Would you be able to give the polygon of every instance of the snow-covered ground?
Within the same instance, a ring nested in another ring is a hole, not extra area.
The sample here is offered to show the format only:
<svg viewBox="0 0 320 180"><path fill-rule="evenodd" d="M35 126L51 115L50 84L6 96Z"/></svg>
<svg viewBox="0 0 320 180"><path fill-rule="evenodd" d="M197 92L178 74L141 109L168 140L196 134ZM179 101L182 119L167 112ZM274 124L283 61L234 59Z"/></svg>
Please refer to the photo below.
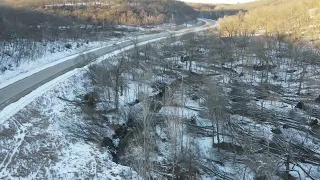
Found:
<svg viewBox="0 0 320 180"><path fill-rule="evenodd" d="M125 48L123 48L113 52L114 53L107 54L98 58L94 61L90 63L86 66L84 68L76 69L73 70L68 72L41 86L27 95L23 97L16 102L11 104L6 107L1 111L0 112L0 124L4 123L5 121L13 115L18 112L26 106L44 93L57 85L57 84L62 82L69 78L70 78L77 74L83 69L87 69L90 65L97 64L101 63L102 62L106 59L112 56L118 55L118 54L122 53L127 50L131 49L135 46L132 45ZM153 42L158 41L165 38L164 36L163 38L159 38L140 43L137 45L142 45Z"/></svg>
<svg viewBox="0 0 320 180"><path fill-rule="evenodd" d="M116 164L111 161L111 156L106 149L102 154L99 149L81 140L70 137L61 127L68 121L71 125L73 121L81 121L81 115L78 117L72 117L67 113L76 111L65 102L61 101L56 97L64 97L69 99L73 99L87 90L85 85L88 81L83 77L86 72L87 66L83 68L73 70L45 84L16 102L7 106L4 110L0 112L0 131L1 129L0 137L1 141L0 146L3 147L0 153L1 157L0 172L0 178L10 178L23 177L26 179L40 179L44 178L55 179L74 179L78 177L94 179L125 179L130 178L137 179L136 173L129 168ZM133 47L131 46L126 48L104 56L97 59L96 63L102 62L107 57L113 56L118 54ZM37 164L39 167L27 167L28 163ZM21 174L17 171L23 168L25 168L25 172ZM140 43L143 44L159 40L159 38L148 42ZM22 153L26 153L22 158L17 155ZM40 158L38 162L32 162L35 158ZM32 139L32 143L27 142L26 138ZM51 156L46 158L41 156ZM52 159L52 155L57 157ZM38 152L44 148L44 151ZM129 96L133 93L128 93Z"/></svg>
<svg viewBox="0 0 320 180"><path fill-rule="evenodd" d="M29 60L21 60L22 63L18 66L14 65L10 59L3 59L1 65L1 66L9 69L0 74L0 89L9 85L15 82L42 70L60 63L69 59L71 59L77 56L90 50L112 44L112 43L120 40L116 39L111 39L105 42L88 42L88 44L84 43L77 48L77 42L67 43L68 44L72 45L70 49L64 46L66 43L62 42L58 42L50 43L46 44L47 47L41 58L37 59Z"/></svg>
<svg viewBox="0 0 320 180"><path fill-rule="evenodd" d="M81 139L75 138L68 133L67 129L61 128L67 125L72 125L72 123L82 121L81 114L78 116L70 116L70 112L80 111L78 109L59 99L57 97L64 97L72 99L86 91L85 87L86 79L82 78L86 70L76 69L71 77L64 79L60 78L60 82L50 83L54 86L49 89L44 89L43 94L36 98L15 115L9 118L7 122L2 122L0 127L1 131L0 137L1 141L1 150L0 179L76 179L80 178L99 179L137 179L137 175L131 168L122 166L112 162L112 158L107 149L102 149L95 144L86 142Z"/></svg>
<svg viewBox="0 0 320 180"><path fill-rule="evenodd" d="M232 66L226 62L223 67L218 64L215 68L206 64L206 60L193 61L192 74L179 57L161 58L162 60L152 68L160 72L165 69L163 74L147 74L142 78L136 81L129 73L126 77L126 88L120 98L120 106L123 111L131 110L128 104L140 98L140 102L134 108L143 110L145 102L141 102L141 97L150 97L155 96L160 92L151 85L157 82L165 82L172 91L158 113L150 115L154 132L146 134L137 130L137 136L146 135L145 139L155 136L154 152L149 154L152 161L153 175L157 179L167 179L171 172L170 166L174 163L178 164L186 159L199 170L194 172L181 168L181 172L188 174L196 173L199 179L240 179L253 180L258 173L272 169L285 170L283 154L275 156L259 153L260 144L245 144L255 138L270 142L290 143L301 146L313 152L314 157L318 157L319 151L319 138L308 132L312 131L309 125L310 121L316 119L311 111L306 111L295 108L298 98L307 99L311 108L317 108L311 102L320 88L309 82L317 82L320 78L313 67L307 66L306 82L302 87L304 92L307 88L310 95L300 97L295 94L298 87L299 71L292 73L287 72L289 65L283 57L281 65L269 75L268 82L260 83L267 78L259 71L254 71L248 67L239 66L242 62L235 62ZM132 167L124 166L113 162L112 152L96 143L87 141L71 132L70 128L79 124L89 123L80 108L58 98L62 97L71 100L76 99L93 90L88 84L87 66L70 72L44 85L17 102L9 106L0 113L0 146L3 147L0 152L0 173L0 178L51 179L139 179L138 173L132 169L137 169L139 158L143 158L144 154L143 148L133 134L124 150L124 158L130 158L133 162ZM245 87L240 98L248 98L239 104L240 108L244 108L244 112L235 111L227 118L220 121L221 133L220 138L212 133L216 121L212 121L206 114L208 109L205 107L202 95L203 83L198 77L210 75L210 79L224 88L228 97L232 97L233 90ZM316 179L320 178L320 168L312 162L302 162L298 159L292 159L297 162L290 164L290 174L298 178L309 179L308 173ZM232 135L227 127L228 123L232 123L244 133L248 133L247 140ZM237 154L227 148L216 149L217 141L242 146ZM91 64L99 64L107 57L113 56L124 52L120 50L99 59ZM111 123L126 124L125 120L121 118L109 119ZM103 132L109 137L114 134L114 130L110 127ZM252 150L257 149L257 153L246 155L246 148ZM157 173L156 166L166 169L165 173ZM184 81L176 81L175 77L183 77ZM279 175L272 174L272 179L279 179ZM183 45L179 40L171 45ZM235 72L231 73L224 68L232 68ZM138 69L137 73L145 74L144 70ZM274 129L279 129L282 133L275 133ZM290 128L284 128L284 124L288 124ZM257 64L257 60L250 62ZM290 65L290 68L299 68ZM235 80L239 84L233 84ZM124 49L129 50L132 46ZM242 71L243 75L239 76Z"/></svg>
<svg viewBox="0 0 320 180"><path fill-rule="evenodd" d="M0 144L1 148L0 155L0 178L9 179L75 179L79 178L100 179L138 179L138 175L130 168L112 162L112 157L109 151L100 147L96 143L85 142L83 139L72 136L66 127L69 127L76 123L84 121L83 117L79 108L71 106L65 101L61 101L58 97L63 97L69 99L74 99L88 91L87 80L84 75L87 71L87 67L73 70L45 84L16 102L8 106L0 112ZM137 98L138 88L151 95L153 94L149 85L132 82L128 89L121 98L121 104L126 104ZM104 56L97 59L93 64L101 63L107 57L113 56L118 54L133 47L131 46L126 48ZM148 42L156 41L163 38L159 38ZM145 41L143 44L149 43Z"/></svg>
<svg viewBox="0 0 320 180"><path fill-rule="evenodd" d="M1 62L0 69L0 89L20 80L35 73L60 63L67 60L71 59L77 56L94 50L105 46L109 46L117 42L117 43L130 40L136 38L137 36L142 37L147 36L151 33L158 33L177 26L169 25L165 25L146 28L131 26L120 26L117 28L122 28L133 32L120 32L126 37L118 38L110 38L99 41L95 41L91 42L86 40L80 40L82 39L76 41L72 40L67 41L47 42L36 42L35 45L40 50L34 56L37 58L30 59L26 56L22 56L19 64L14 64L14 59L21 55L17 53L10 54L13 49L13 44L9 44L2 48L1 52L2 56L0 58ZM195 24L183 24L180 28L190 27L195 26Z"/></svg>

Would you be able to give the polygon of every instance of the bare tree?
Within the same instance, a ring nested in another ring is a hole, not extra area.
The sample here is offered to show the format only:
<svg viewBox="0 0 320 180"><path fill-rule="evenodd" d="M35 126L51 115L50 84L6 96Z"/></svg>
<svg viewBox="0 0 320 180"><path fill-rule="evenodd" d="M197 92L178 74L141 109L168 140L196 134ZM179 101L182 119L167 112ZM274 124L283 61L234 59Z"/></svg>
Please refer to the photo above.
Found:
<svg viewBox="0 0 320 180"><path fill-rule="evenodd" d="M129 71L131 69L130 64L131 63L129 58L123 54L122 55L122 56L113 57L106 59L104 63L101 65L94 65L89 68L89 76L93 85L94 85L103 91L103 90L107 90L107 93L110 101L110 95L111 93L109 88L110 86L113 91L113 93L115 108L117 111L119 108L119 96L122 95L123 91L125 87L125 76L124 78L125 73Z"/></svg>
<svg viewBox="0 0 320 180"><path fill-rule="evenodd" d="M218 144L220 144L220 127L222 123L226 123L229 118L227 112L228 101L222 87L216 82L214 80L210 79L206 79L205 82L207 88L205 89L204 96L204 104L207 109L207 112L212 121L213 131L213 144L215 141L215 137L217 137ZM216 127L214 129L214 123Z"/></svg>

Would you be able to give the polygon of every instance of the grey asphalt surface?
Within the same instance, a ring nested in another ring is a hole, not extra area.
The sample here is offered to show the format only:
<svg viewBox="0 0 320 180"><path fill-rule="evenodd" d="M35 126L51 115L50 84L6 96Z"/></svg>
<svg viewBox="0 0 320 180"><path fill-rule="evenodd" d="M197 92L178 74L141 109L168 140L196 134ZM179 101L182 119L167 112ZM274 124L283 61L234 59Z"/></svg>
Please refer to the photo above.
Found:
<svg viewBox="0 0 320 180"><path fill-rule="evenodd" d="M117 46L110 46L99 49L85 54L81 54L78 56L68 60L56 65L43 70L14 83L1 89L0 90L0 111L8 105L19 100L22 97L26 95L42 85L67 72L71 70L85 66L88 62L106 54L113 52L121 48L119 47L124 48L134 44L134 41L127 41L125 42L117 43ZM166 33L162 33L139 38L137 39L138 43L144 42L162 37L168 36L171 34L167 32ZM185 33L193 31L196 28L187 28L175 33Z"/></svg>

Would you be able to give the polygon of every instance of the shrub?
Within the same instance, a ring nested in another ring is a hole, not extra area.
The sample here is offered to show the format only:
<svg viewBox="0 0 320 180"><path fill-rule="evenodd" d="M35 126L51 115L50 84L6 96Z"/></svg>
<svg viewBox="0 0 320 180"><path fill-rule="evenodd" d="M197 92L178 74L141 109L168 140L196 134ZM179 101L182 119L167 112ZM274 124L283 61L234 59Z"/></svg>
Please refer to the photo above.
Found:
<svg viewBox="0 0 320 180"><path fill-rule="evenodd" d="M72 47L73 46L69 43L67 44L65 44L64 47L68 49L71 49Z"/></svg>

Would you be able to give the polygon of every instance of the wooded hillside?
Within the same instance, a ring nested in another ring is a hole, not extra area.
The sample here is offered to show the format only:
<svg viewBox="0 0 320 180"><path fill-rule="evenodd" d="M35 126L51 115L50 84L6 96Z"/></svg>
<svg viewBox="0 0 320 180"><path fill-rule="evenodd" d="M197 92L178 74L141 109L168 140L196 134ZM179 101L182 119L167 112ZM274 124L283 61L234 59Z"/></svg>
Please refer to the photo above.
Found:
<svg viewBox="0 0 320 180"><path fill-rule="evenodd" d="M54 16L46 13L20 8L14 8L6 6L0 6L0 40L8 40L17 38L40 39L45 36L58 36L54 33L56 33L59 26L64 26L72 23L73 22L60 16ZM70 31L69 35L77 33Z"/></svg>
<svg viewBox="0 0 320 180"><path fill-rule="evenodd" d="M205 18L217 20L217 19L222 18L225 16L228 16L237 14L240 10L243 11L247 11L244 9L236 9L238 8L233 6L227 5L216 5L210 4L192 3L187 3L191 6L197 11L198 11L200 17Z"/></svg>
<svg viewBox="0 0 320 180"><path fill-rule="evenodd" d="M238 9L243 9L248 11L246 12L241 12L237 15L222 19L219 23L220 28L219 29L222 34L227 36L234 35L238 35L250 33L257 33L267 35L271 35L281 39L286 38L295 41L307 40L312 42L318 46L320 45L319 36L320 28L319 24L320 20L320 1L316 0L262 0L257 2L240 5L228 6L223 7L229 10Z"/></svg>
<svg viewBox="0 0 320 180"><path fill-rule="evenodd" d="M67 17L70 19L80 19L88 22L102 24L126 24L145 25L160 24L165 22L169 22L181 24L186 21L195 19L197 17L197 13L193 8L182 2L171 0L98 0L100 1L92 0L72 0L68 1L60 0L21 0L17 1L11 0L5 0L5 4L16 7L26 7L34 9L38 11L60 15Z"/></svg>

